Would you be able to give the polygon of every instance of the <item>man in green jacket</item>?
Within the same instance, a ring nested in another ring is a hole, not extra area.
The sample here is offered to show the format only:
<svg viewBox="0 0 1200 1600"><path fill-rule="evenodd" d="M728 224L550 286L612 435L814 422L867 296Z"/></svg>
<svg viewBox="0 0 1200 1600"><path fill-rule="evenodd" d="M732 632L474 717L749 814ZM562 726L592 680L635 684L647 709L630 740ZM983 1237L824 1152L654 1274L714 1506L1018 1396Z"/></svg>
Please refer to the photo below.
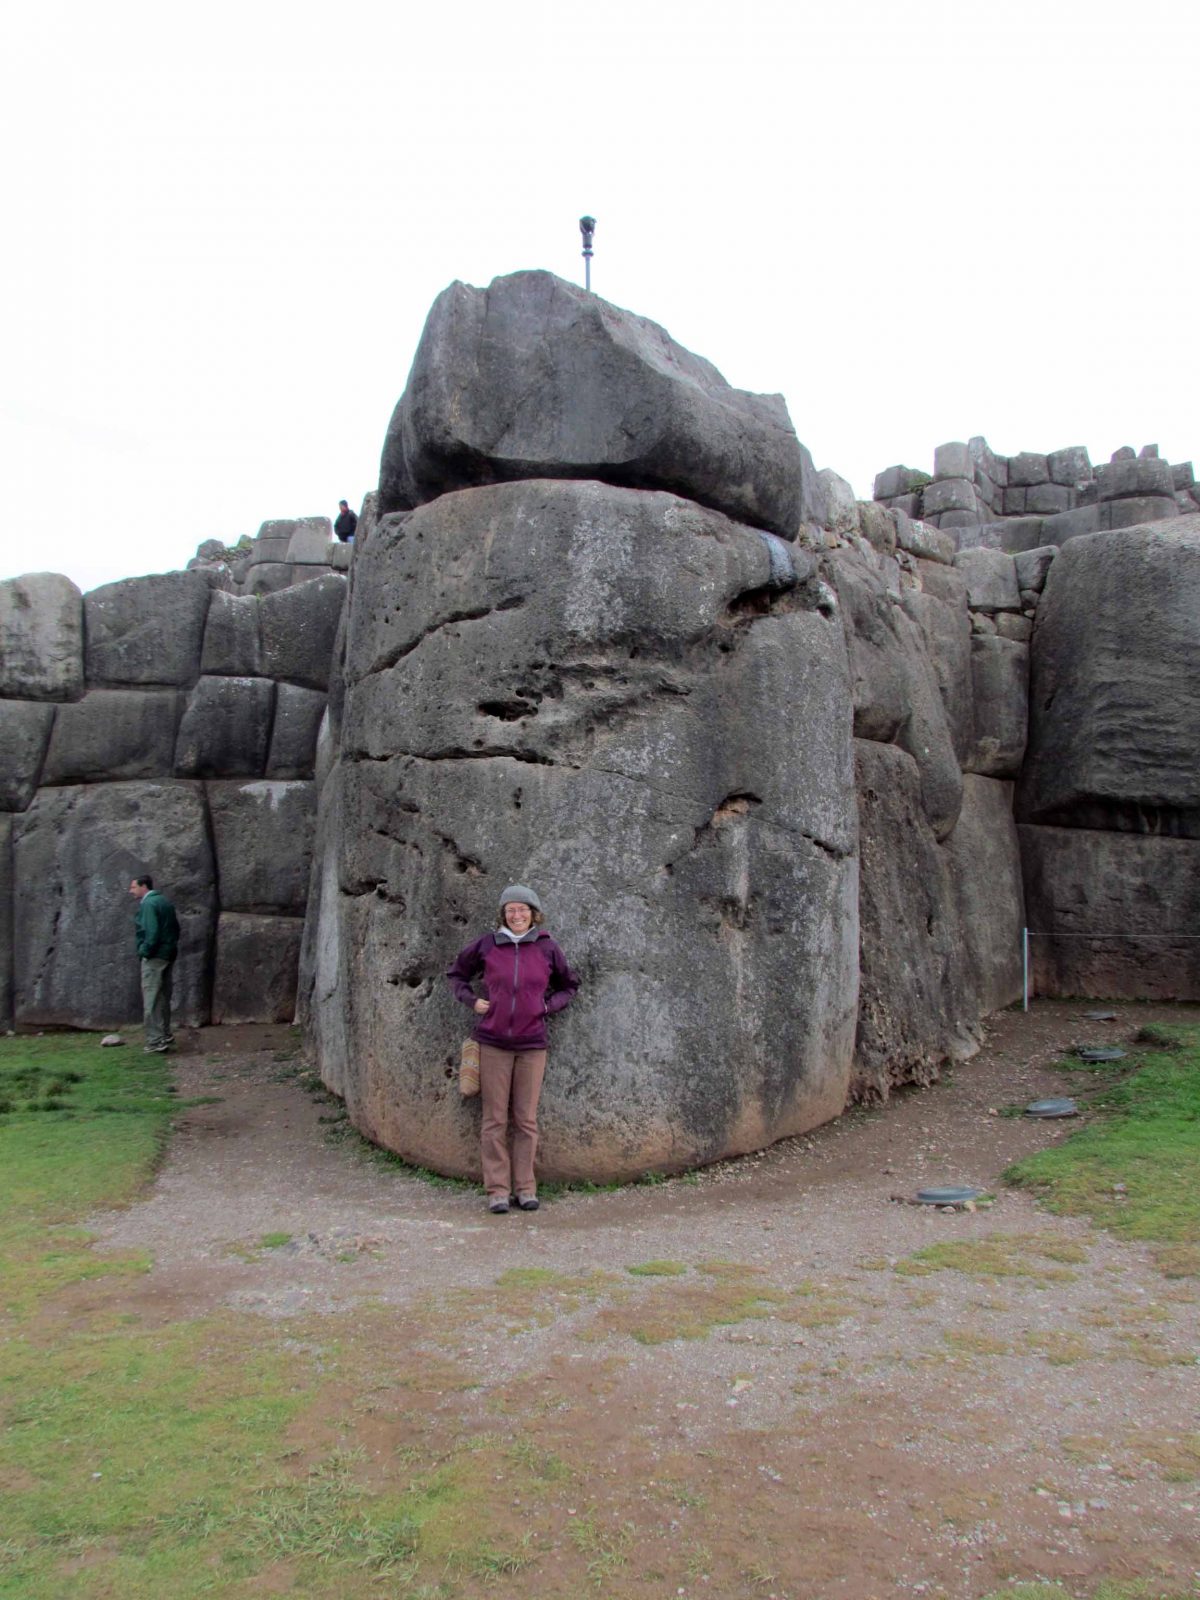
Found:
<svg viewBox="0 0 1200 1600"><path fill-rule="evenodd" d="M178 950L179 924L174 905L155 889L149 874L132 879L129 892L138 902L135 918L136 944L141 963L141 983L144 1011L145 1053L164 1053L175 1043L171 1027L172 971Z"/></svg>

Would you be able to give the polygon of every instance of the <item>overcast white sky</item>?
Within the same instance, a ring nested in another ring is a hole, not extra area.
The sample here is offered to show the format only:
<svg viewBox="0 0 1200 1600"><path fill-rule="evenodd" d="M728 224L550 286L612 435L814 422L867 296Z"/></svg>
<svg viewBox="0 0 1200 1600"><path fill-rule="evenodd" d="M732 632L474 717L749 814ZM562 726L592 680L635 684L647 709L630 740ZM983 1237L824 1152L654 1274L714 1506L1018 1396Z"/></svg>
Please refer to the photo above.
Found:
<svg viewBox="0 0 1200 1600"><path fill-rule="evenodd" d="M929 468L936 443L981 432L1003 454L1083 443L1099 461L1120 445L1156 442L1173 461L1200 454L1195 74L1200 52L1200 8L1162 0L1009 0L1004 6L912 0L718 4L694 0L376 6L215 0L205 6L0 0L0 125L5 243L0 262L0 490L4 498L0 574L62 570L82 586L182 565L206 536L232 541L270 517L333 513L374 486L384 432L432 298L455 277L477 284L526 266L580 278L578 215L598 217L594 288L659 323L743 388L783 391L803 443L868 497L875 472L897 461Z"/></svg>

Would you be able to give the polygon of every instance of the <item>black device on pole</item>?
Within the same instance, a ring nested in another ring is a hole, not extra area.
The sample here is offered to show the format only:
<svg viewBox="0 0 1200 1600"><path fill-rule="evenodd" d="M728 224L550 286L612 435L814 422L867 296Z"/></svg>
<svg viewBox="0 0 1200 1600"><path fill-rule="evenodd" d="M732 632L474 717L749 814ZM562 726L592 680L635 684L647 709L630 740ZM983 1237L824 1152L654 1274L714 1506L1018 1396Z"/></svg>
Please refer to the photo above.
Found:
<svg viewBox="0 0 1200 1600"><path fill-rule="evenodd" d="M590 216L584 216L579 219L579 226L583 241L583 248L582 253L585 264L585 289L590 292L591 261L593 254L593 239L596 226L596 219Z"/></svg>

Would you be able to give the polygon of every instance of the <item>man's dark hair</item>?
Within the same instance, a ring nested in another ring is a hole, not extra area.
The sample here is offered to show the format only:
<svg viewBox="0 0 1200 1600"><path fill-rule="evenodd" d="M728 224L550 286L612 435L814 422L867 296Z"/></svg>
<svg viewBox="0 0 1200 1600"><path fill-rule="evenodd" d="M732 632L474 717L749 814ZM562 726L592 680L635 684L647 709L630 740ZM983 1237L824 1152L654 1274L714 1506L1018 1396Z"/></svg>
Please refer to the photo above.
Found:
<svg viewBox="0 0 1200 1600"><path fill-rule="evenodd" d="M137 876L134 881L137 885L142 886L148 889L153 889L153 879L149 874Z"/></svg>
<svg viewBox="0 0 1200 1600"><path fill-rule="evenodd" d="M339 500L339 505L344 508L348 508L348 503L345 499Z"/></svg>

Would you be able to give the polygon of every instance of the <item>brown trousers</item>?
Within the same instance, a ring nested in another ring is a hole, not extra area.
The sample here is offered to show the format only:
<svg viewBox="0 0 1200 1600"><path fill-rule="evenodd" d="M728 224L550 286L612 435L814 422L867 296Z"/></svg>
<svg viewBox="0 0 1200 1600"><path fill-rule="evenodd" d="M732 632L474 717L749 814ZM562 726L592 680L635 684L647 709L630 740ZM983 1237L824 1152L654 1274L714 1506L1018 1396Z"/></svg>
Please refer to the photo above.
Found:
<svg viewBox="0 0 1200 1600"><path fill-rule="evenodd" d="M534 1164L537 1146L537 1109L547 1056L546 1050L511 1052L480 1043L480 1088L482 1105L481 1150L484 1185L489 1198L536 1195ZM512 1125L510 1154L510 1111Z"/></svg>

